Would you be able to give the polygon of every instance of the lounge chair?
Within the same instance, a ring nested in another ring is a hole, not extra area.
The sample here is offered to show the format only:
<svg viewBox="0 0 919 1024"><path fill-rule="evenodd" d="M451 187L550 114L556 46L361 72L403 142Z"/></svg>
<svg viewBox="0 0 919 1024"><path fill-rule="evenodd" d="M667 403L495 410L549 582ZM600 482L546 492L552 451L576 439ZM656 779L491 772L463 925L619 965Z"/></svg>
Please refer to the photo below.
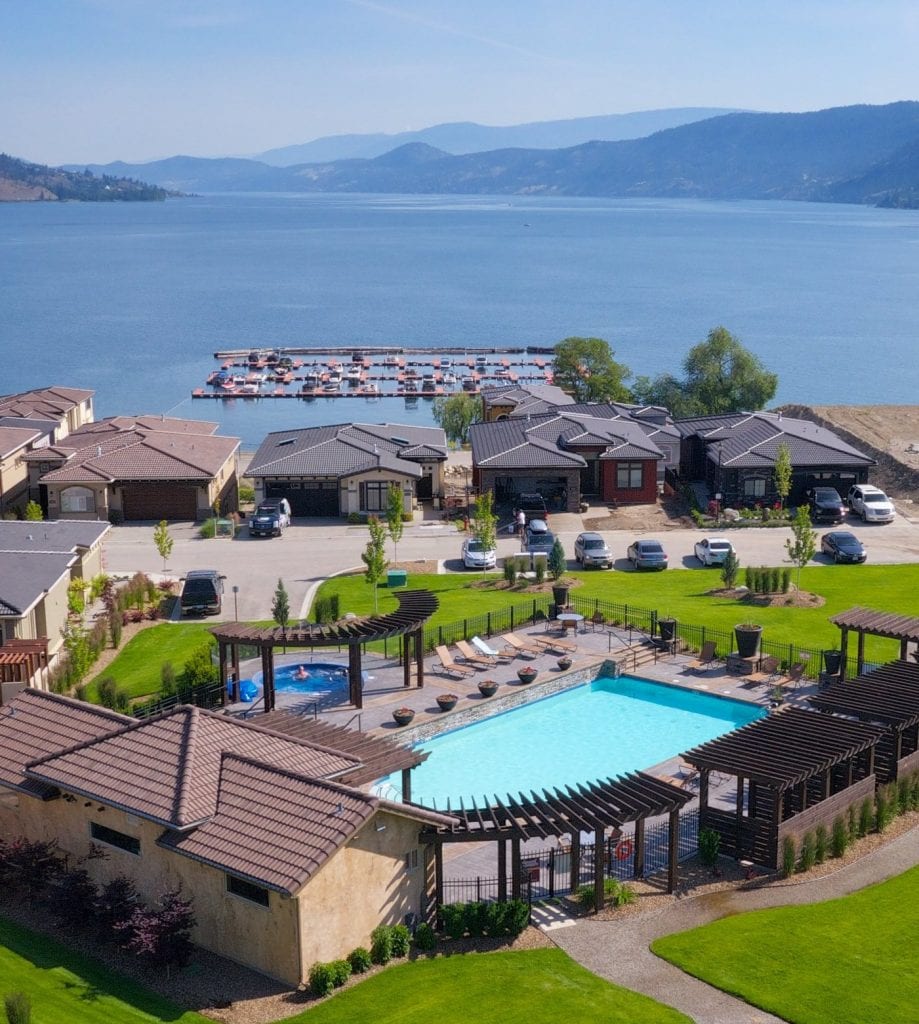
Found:
<svg viewBox="0 0 919 1024"><path fill-rule="evenodd" d="M473 675L475 670L465 665L457 664L453 659L447 647L443 645L438 645L435 649L438 658L440 662L441 670L445 673L461 676Z"/></svg>
<svg viewBox="0 0 919 1024"><path fill-rule="evenodd" d="M531 639L544 650L559 650L568 653L573 653L577 651L577 646L576 642L567 640L560 637L535 635Z"/></svg>
<svg viewBox="0 0 919 1024"><path fill-rule="evenodd" d="M791 666L788 671L786 679L781 681L780 685L786 686L791 685L795 691L798 685L803 677L806 669L806 665L804 661L799 661Z"/></svg>
<svg viewBox="0 0 919 1024"><path fill-rule="evenodd" d="M533 657L537 656L542 653L543 649L540 645L530 643L513 633L509 633L502 636L501 639L507 645L515 650L517 654Z"/></svg>
<svg viewBox="0 0 919 1024"><path fill-rule="evenodd" d="M513 647L506 645L499 650L493 648L482 638L478 636L472 636L471 643L473 648L484 656L493 658L506 663L516 657L517 651Z"/></svg>
<svg viewBox="0 0 919 1024"><path fill-rule="evenodd" d="M715 659L716 643L713 641L706 641L703 644L698 658L685 667L684 672L690 672L695 673L709 668Z"/></svg>
<svg viewBox="0 0 919 1024"><path fill-rule="evenodd" d="M454 644L464 661L479 668L493 667L497 662L496 658L489 655L482 654L474 650L469 643L463 640L458 640Z"/></svg>

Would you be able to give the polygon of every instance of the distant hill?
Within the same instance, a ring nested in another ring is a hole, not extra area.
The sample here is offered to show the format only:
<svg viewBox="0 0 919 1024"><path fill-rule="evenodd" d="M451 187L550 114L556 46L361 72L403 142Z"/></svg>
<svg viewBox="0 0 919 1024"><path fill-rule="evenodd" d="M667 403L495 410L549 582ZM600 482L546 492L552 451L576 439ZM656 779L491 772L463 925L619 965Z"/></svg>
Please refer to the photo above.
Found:
<svg viewBox="0 0 919 1024"><path fill-rule="evenodd" d="M554 149L571 147L590 141L613 141L643 137L658 131L737 111L731 108L692 108L668 109L529 123L509 126L487 126L471 122L445 123L418 130L391 134L347 134L321 137L306 143L278 148L254 155L253 159L273 166L286 167L306 163L322 163L354 158L371 159L408 143L420 142L452 155L458 155L509 148Z"/></svg>
<svg viewBox="0 0 919 1024"><path fill-rule="evenodd" d="M919 186L919 102L902 102L881 106L851 106L797 114L730 114L661 131L644 138L611 142L592 142L555 150L512 148L456 156L422 143L410 143L374 159L349 159L281 168L250 160L208 160L179 157L143 165L118 164L92 168L103 173L127 174L186 191L254 191L497 194L782 199L909 205Z"/></svg>
<svg viewBox="0 0 919 1024"><path fill-rule="evenodd" d="M43 201L66 200L97 201L148 201L165 199L167 194L163 188L137 181L108 175L97 177L90 172L70 171L27 162L5 154L0 154L0 201Z"/></svg>

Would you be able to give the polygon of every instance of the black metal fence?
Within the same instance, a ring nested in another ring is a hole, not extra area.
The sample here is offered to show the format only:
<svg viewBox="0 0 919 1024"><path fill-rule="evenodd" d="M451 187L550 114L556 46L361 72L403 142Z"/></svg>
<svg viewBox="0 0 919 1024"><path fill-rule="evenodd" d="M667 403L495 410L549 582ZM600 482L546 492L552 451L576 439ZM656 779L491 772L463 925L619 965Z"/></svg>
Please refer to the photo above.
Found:
<svg viewBox="0 0 919 1024"><path fill-rule="evenodd" d="M223 705L223 688L219 683L183 688L171 694L165 695L157 695L132 707L131 714L138 718L147 718L166 712L179 705L192 705L207 709L213 709Z"/></svg>

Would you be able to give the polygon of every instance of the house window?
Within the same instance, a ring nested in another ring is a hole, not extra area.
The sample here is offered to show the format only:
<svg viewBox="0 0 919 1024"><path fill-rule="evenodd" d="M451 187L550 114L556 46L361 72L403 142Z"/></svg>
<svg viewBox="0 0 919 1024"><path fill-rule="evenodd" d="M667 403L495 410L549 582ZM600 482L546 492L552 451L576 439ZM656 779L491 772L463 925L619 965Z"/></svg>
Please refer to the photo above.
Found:
<svg viewBox="0 0 919 1024"><path fill-rule="evenodd" d="M619 462L617 465L617 489L621 490L634 489L641 489L643 484L643 462Z"/></svg>
<svg viewBox="0 0 919 1024"><path fill-rule="evenodd" d="M392 482L388 481L373 481L362 483L360 487L361 509L367 512L380 512L386 510L388 498L388 492Z"/></svg>
<svg viewBox="0 0 919 1024"><path fill-rule="evenodd" d="M744 479L743 490L745 498L763 498L766 494L766 479L761 477L752 477Z"/></svg>
<svg viewBox="0 0 919 1024"><path fill-rule="evenodd" d="M229 893L264 907L269 907L269 891L264 888L232 875L226 874L226 886Z"/></svg>
<svg viewBox="0 0 919 1024"><path fill-rule="evenodd" d="M95 512L95 495L91 489L83 487L72 487L61 491L60 506L62 512Z"/></svg>
<svg viewBox="0 0 919 1024"><path fill-rule="evenodd" d="M419 865L419 852L417 848L406 853L405 858L405 872L411 872L417 870Z"/></svg>
<svg viewBox="0 0 919 1024"><path fill-rule="evenodd" d="M96 822L91 822L90 829L92 838L107 845L112 846L137 856L140 856L140 839L107 827Z"/></svg>

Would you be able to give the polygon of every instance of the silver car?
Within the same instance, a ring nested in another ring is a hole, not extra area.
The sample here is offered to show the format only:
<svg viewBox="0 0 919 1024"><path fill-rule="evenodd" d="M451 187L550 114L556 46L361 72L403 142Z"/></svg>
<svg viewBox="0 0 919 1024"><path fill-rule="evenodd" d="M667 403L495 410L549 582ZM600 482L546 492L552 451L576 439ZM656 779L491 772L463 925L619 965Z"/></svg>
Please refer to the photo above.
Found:
<svg viewBox="0 0 919 1024"><path fill-rule="evenodd" d="M613 553L599 533L593 532L580 533L576 539L574 549L576 561L584 567L599 567L612 568L614 561Z"/></svg>
<svg viewBox="0 0 919 1024"><path fill-rule="evenodd" d="M469 538L463 543L461 556L465 567L469 569L494 569L496 565L496 549L486 549L480 540Z"/></svg>

